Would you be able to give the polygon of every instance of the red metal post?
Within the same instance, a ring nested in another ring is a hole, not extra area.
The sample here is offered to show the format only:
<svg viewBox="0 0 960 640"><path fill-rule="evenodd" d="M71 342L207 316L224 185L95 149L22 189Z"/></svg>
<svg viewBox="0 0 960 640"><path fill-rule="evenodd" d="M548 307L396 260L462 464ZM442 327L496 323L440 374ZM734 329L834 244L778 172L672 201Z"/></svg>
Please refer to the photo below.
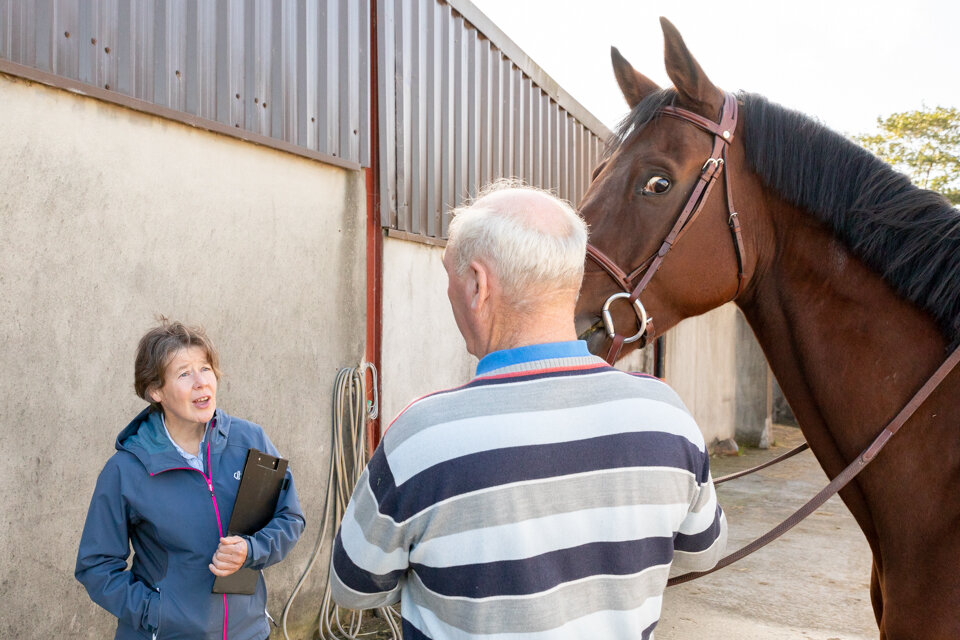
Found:
<svg viewBox="0 0 960 640"><path fill-rule="evenodd" d="M381 228L379 208L380 200L378 93L378 45L377 0L370 0L370 62L371 66L370 81L370 167L365 170L367 198L366 251L366 341L365 360L375 366L377 373L376 379L369 373L367 400L372 401L374 396L372 386L375 382L382 387L382 364L381 351L382 329L382 275L383 233ZM366 436L369 449L371 453L379 443L381 433L380 428L382 415L367 424ZM382 397L378 388L377 398Z"/></svg>

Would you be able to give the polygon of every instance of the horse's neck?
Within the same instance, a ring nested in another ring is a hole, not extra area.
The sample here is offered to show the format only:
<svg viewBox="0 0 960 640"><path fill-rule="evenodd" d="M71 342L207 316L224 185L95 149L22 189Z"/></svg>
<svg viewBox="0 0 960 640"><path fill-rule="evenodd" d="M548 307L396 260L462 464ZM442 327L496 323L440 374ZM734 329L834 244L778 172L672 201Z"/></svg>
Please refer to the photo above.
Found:
<svg viewBox="0 0 960 640"><path fill-rule="evenodd" d="M765 351L770 364L812 448L830 476L835 475L862 450L903 405L945 357L945 340L929 315L898 296L887 283L858 260L825 227L800 211L785 206L771 217L767 246L761 247L755 283L739 303Z"/></svg>

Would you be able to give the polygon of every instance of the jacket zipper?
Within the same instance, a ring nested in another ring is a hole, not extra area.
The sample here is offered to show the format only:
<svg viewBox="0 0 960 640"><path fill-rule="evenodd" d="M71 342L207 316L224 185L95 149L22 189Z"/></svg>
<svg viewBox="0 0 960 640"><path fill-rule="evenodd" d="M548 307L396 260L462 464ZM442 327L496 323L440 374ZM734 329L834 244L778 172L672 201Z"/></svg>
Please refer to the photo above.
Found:
<svg viewBox="0 0 960 640"><path fill-rule="evenodd" d="M210 442L208 438L207 445L207 463L208 473L205 478L207 482L217 519L218 527L220 538L224 538L221 519L212 481L212 474L210 448ZM224 616L223 621L223 640L227 640L228 618L228 610L227 595L225 592L223 595Z"/></svg>
<svg viewBox="0 0 960 640"><path fill-rule="evenodd" d="M160 612L158 618L157 627L152 636L152 640L157 640L161 629L162 615L162 593L160 587L156 585L155 589L158 594L159 598L159 606Z"/></svg>
<svg viewBox="0 0 960 640"><path fill-rule="evenodd" d="M220 538L224 537L221 519L212 481L212 474L210 450L210 443L208 439L207 444L207 474L193 467L174 467L163 471L178 470L190 470L199 472L204 479L209 490L214 508L218 526L218 530ZM223 640L227 640L228 614L227 593L223 594L224 615L223 622ZM157 630L153 636L153 640L157 640L159 632L159 625ZM151 472L150 476L157 475ZM158 586L157 591L160 591Z"/></svg>

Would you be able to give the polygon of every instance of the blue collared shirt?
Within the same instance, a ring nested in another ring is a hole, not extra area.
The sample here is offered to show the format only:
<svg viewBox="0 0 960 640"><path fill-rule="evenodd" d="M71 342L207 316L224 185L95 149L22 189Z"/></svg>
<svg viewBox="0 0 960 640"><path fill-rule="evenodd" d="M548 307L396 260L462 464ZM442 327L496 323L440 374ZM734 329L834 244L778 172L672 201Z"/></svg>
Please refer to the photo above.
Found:
<svg viewBox="0 0 960 640"><path fill-rule="evenodd" d="M191 454L181 448L172 437L166 426L164 417L161 411L161 422L166 435L177 451L191 467L199 471L203 472L203 446L206 439L207 428L205 428L203 437L198 450L198 455Z"/></svg>
<svg viewBox="0 0 960 640"><path fill-rule="evenodd" d="M586 343L581 340L536 344L491 352L479 361L476 370L476 375L479 376L504 367L540 360L560 358L591 356Z"/></svg>

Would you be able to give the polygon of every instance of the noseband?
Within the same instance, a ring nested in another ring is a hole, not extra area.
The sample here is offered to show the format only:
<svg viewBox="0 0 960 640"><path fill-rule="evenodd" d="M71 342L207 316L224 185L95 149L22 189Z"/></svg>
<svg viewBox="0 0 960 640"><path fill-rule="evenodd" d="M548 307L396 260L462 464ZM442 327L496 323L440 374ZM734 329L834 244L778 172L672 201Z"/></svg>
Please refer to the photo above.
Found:
<svg viewBox="0 0 960 640"><path fill-rule="evenodd" d="M729 172L724 172L727 147L732 142L738 115L737 101L732 94L725 93L719 124L690 111L670 106L659 109L660 115L676 118L694 125L713 136L713 146L711 154L702 167L699 178L682 210L657 252L645 260L634 270L628 274L603 252L591 244L587 244L587 255L605 271L623 291L610 296L602 307L602 318L608 337L613 341L605 359L611 364L615 362L624 344L641 340L648 332L653 335L653 319L648 317L639 297L662 264L664 258L704 207L711 190L720 174L724 173L729 226L737 254L738 274L738 286L734 298L739 294L743 283L744 247L738 215L734 208ZM614 300L624 299L633 308L639 322L636 334L628 338L617 332L609 309Z"/></svg>

